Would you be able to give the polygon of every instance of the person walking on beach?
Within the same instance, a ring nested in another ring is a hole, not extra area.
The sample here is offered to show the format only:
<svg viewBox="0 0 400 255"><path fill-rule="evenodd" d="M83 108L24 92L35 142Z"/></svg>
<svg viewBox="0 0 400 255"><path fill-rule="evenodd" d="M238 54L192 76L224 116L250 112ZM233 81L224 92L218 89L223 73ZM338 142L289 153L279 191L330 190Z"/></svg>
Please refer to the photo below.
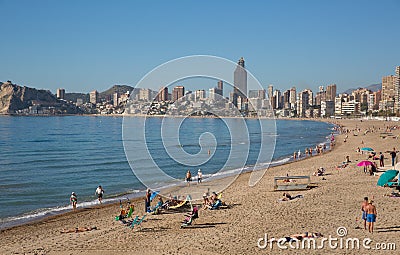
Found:
<svg viewBox="0 0 400 255"><path fill-rule="evenodd" d="M191 173L189 169L186 174L186 178L187 186L190 186L190 183L192 178L191 177Z"/></svg>
<svg viewBox="0 0 400 255"><path fill-rule="evenodd" d="M145 199L145 212L148 212L150 208L150 204L151 200L150 202L151 194L151 190L148 188L146 192Z"/></svg>
<svg viewBox="0 0 400 255"><path fill-rule="evenodd" d="M202 174L201 169L198 169L198 177L197 182L200 183L202 182Z"/></svg>
<svg viewBox="0 0 400 255"><path fill-rule="evenodd" d="M396 165L395 164L396 156L397 152L396 152L395 148L392 149L394 150L390 152L390 153L392 160L392 166Z"/></svg>
<svg viewBox="0 0 400 255"><path fill-rule="evenodd" d="M370 233L373 233L374 224L376 221L377 214L376 207L372 204L373 202L374 201L370 200L369 199L368 204L366 207L367 216L368 228L368 229Z"/></svg>
<svg viewBox="0 0 400 255"><path fill-rule="evenodd" d="M97 196L100 204L102 203L103 193L104 195L104 190L101 185L99 185L95 192L95 193Z"/></svg>
<svg viewBox="0 0 400 255"><path fill-rule="evenodd" d="M364 197L364 199L361 206L362 215L362 219L364 223L364 227L365 231L367 229L366 226L367 215L367 211L366 207L368 206L368 197Z"/></svg>
<svg viewBox="0 0 400 255"><path fill-rule="evenodd" d="M71 196L70 197L70 201L72 205L74 211L76 209L77 201L77 197L75 193L76 192L72 192Z"/></svg>
<svg viewBox="0 0 400 255"><path fill-rule="evenodd" d="M382 152L381 151L379 157L380 163L380 167L384 167L384 156Z"/></svg>

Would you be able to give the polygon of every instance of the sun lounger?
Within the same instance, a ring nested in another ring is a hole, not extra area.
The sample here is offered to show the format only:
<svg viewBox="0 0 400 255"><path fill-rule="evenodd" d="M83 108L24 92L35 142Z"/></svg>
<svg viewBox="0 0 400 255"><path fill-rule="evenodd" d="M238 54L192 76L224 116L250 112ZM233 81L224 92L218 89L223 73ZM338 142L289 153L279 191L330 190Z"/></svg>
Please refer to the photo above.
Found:
<svg viewBox="0 0 400 255"><path fill-rule="evenodd" d="M308 189L310 182L310 176L285 176L283 177L274 177L274 190L277 191L302 190Z"/></svg>
<svg viewBox="0 0 400 255"><path fill-rule="evenodd" d="M183 207L188 202L190 203L191 209L192 211L193 207L191 201L191 197L192 196L188 195L185 200L178 204L174 206L169 206L168 209L177 209Z"/></svg>
<svg viewBox="0 0 400 255"><path fill-rule="evenodd" d="M136 216L135 220L133 221L130 227L133 229L135 225L138 225L140 228L141 230L141 225L146 216L146 214L139 220L138 221L139 216Z"/></svg>

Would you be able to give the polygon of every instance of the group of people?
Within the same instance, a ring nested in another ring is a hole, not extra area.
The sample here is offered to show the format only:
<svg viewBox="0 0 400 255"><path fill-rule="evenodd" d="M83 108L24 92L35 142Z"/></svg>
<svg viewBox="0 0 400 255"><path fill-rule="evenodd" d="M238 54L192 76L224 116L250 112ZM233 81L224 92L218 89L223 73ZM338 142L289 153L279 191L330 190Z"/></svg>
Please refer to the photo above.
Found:
<svg viewBox="0 0 400 255"><path fill-rule="evenodd" d="M187 186L190 186L190 182L192 181L192 175L189 169L186 173L185 180L187 182ZM201 169L198 169L197 176L197 182L198 184L202 182L203 177Z"/></svg>
<svg viewBox="0 0 400 255"><path fill-rule="evenodd" d="M316 145L316 147L314 149L310 147L311 148L305 148L304 153L304 157L311 156L313 156L313 152L315 152L316 155L320 155L321 154L327 149L326 144L322 144L324 145ZM303 156L300 150L297 150L299 151L293 153L293 158L294 160L299 159Z"/></svg>
<svg viewBox="0 0 400 255"><path fill-rule="evenodd" d="M211 196L206 193L203 194L203 209L217 209L223 204L219 197L218 196L216 192L212 192Z"/></svg>
<svg viewBox="0 0 400 255"><path fill-rule="evenodd" d="M103 196L104 192L104 190L101 185L99 185L96 190L95 193L100 204L102 203ZM72 206L73 209L75 210L77 206L77 200L78 202L77 196L75 192L72 192L70 198L70 202Z"/></svg>
<svg viewBox="0 0 400 255"><path fill-rule="evenodd" d="M368 231L373 234L374 224L376 222L377 212L376 207L377 206L373 205L373 200L369 199L367 198L369 197L364 197L364 199L361 206L362 215L362 219L364 222L364 229L367 230L367 222L368 224Z"/></svg>

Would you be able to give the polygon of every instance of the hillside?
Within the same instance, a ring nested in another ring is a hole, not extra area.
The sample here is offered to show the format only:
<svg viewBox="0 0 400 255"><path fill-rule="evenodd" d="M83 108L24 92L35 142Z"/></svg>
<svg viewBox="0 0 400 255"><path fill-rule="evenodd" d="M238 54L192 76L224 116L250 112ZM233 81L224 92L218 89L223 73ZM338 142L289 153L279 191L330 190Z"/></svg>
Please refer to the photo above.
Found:
<svg viewBox="0 0 400 255"><path fill-rule="evenodd" d="M373 92L377 92L375 91L381 90L382 86L382 84L380 83L378 84L374 84L367 86L361 86L357 88L354 88L348 89L342 93L350 94L355 90L359 88L365 88L372 91Z"/></svg>
<svg viewBox="0 0 400 255"><path fill-rule="evenodd" d="M21 86L13 84L9 81L1 84L0 89L0 114L4 114L15 113L16 110L19 110L30 107L34 103L43 105L50 106L57 104L57 98L50 91L46 90L39 90L31 88L25 86Z"/></svg>
<svg viewBox="0 0 400 255"><path fill-rule="evenodd" d="M134 94L137 92L133 90L135 88L128 85L114 85L109 89L100 93L99 96L101 98L108 98L106 97L111 96L111 98L114 93L124 94L128 91L133 93Z"/></svg>

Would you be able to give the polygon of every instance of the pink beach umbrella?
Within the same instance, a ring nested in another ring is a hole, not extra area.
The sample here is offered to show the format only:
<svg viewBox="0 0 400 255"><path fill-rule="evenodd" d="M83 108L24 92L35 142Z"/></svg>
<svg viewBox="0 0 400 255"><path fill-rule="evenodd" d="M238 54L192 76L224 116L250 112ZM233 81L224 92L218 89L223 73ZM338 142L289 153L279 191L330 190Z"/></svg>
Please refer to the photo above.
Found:
<svg viewBox="0 0 400 255"><path fill-rule="evenodd" d="M370 161L362 161L358 163L357 166L365 166L363 167L367 166L372 165L372 162Z"/></svg>

